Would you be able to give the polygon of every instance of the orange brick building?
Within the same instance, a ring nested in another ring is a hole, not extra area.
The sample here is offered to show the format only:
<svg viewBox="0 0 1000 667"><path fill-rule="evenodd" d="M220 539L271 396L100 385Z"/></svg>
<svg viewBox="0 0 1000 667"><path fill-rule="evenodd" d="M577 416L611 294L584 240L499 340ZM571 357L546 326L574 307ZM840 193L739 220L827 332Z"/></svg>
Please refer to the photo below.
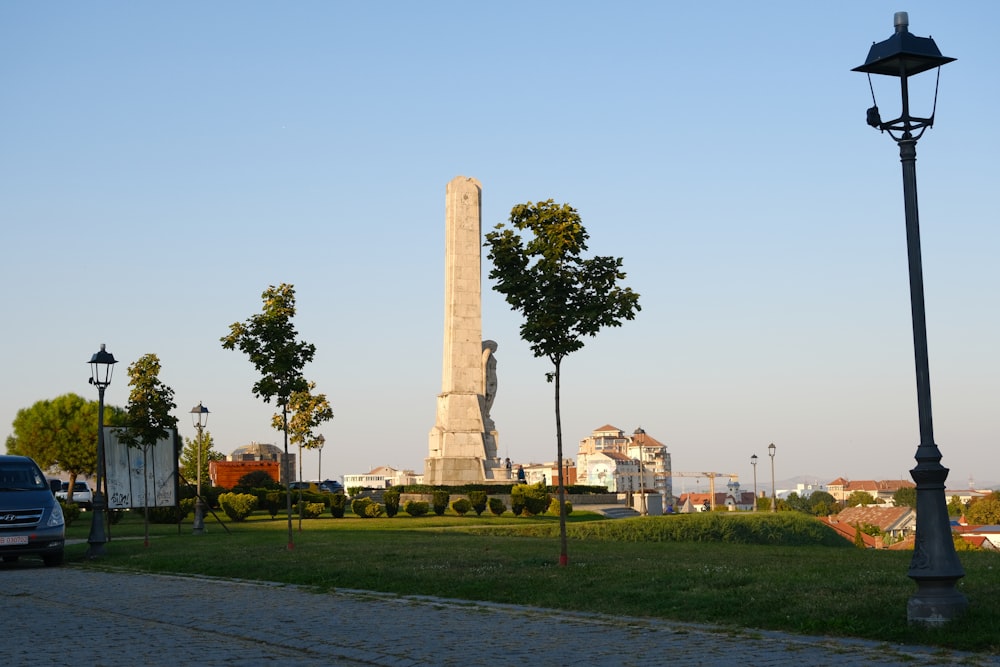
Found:
<svg viewBox="0 0 1000 667"><path fill-rule="evenodd" d="M280 481L280 463L276 461L267 461L258 460L254 461L209 461L209 474L213 485L221 488L230 489L237 485L239 480L247 474L257 471L264 471L276 482Z"/></svg>

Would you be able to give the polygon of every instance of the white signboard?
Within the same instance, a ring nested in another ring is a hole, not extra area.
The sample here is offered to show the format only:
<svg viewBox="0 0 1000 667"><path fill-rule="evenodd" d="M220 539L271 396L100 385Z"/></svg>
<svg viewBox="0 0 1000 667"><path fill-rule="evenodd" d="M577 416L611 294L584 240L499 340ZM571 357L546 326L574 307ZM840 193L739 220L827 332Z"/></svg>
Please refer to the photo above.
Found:
<svg viewBox="0 0 1000 667"><path fill-rule="evenodd" d="M171 507L177 505L178 458L176 446L176 432L172 430L167 438L147 447L130 447L119 441L117 428L104 427L106 473L108 494L107 503L108 509L122 509L152 507Z"/></svg>

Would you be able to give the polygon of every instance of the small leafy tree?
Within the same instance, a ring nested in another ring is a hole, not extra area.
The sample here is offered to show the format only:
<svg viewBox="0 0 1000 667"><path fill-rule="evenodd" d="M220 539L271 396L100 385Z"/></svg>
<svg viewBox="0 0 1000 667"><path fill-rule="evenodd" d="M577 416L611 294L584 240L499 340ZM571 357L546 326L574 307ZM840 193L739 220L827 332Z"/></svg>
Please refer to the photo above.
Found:
<svg viewBox="0 0 1000 667"><path fill-rule="evenodd" d="M325 394L313 394L316 384L310 381L306 390L293 392L289 398L287 411L290 416L287 419L289 442L298 446L299 479L302 480L302 448L314 449L320 446L326 440L321 440L314 434L314 430L333 417L332 409ZM285 414L275 414L272 418L272 426L277 430L283 430L285 422Z"/></svg>
<svg viewBox="0 0 1000 667"><path fill-rule="evenodd" d="M197 437L193 438L185 438L185 443L179 458L179 471L189 483L194 483L198 474L198 456L199 442ZM214 441L209 431L204 430L201 439L201 478L204 484L206 480L210 481L209 470L211 461L220 461L225 459L223 454L213 449Z"/></svg>
<svg viewBox="0 0 1000 667"><path fill-rule="evenodd" d="M220 339L224 349L233 350L238 349L246 354L261 376L252 387L253 394L268 404L275 398L282 409L282 431L284 435L285 466L287 465L289 433L288 418L289 401L296 392L309 391L310 385L302 375L303 367L315 357L315 345L297 340L297 332L292 321L296 311L294 286L284 283L276 287L272 285L262 293L263 310L243 322L232 323L229 334ZM288 535L287 549L291 551L294 547L292 523L291 493L286 500ZM290 485L290 470L286 482Z"/></svg>
<svg viewBox="0 0 1000 667"><path fill-rule="evenodd" d="M557 205L552 199L536 204L530 202L512 207L508 229L501 223L485 237L493 267L488 277L496 281L494 289L503 294L507 303L525 317L519 334L529 344L535 356L549 358L554 370L547 374L547 380L554 383L557 452L556 461L563 461L560 397L561 365L567 355L582 348L584 337L594 337L601 328L621 326L622 320L632 320L639 309L638 294L618 284L625 278L620 257L602 256L584 259L582 255L587 249L588 234L577 211L567 204ZM560 566L568 563L565 513L560 512ZM561 506L565 499L565 485L560 474L559 497ZM533 237L524 242L518 232L529 231Z"/></svg>
<svg viewBox="0 0 1000 667"><path fill-rule="evenodd" d="M959 496L953 495L948 502L947 509L950 517L960 517L964 514L966 507Z"/></svg>
<svg viewBox="0 0 1000 667"><path fill-rule="evenodd" d="M148 458L150 448L171 435L177 424L177 418L169 413L177 407L173 400L174 390L162 382L159 377L161 366L159 359L156 354L145 354L128 367L130 391L129 400L125 410L125 428L120 432L119 440L127 446L143 450L145 458ZM148 476L144 473L144 514L145 542L148 547L149 529L149 499Z"/></svg>

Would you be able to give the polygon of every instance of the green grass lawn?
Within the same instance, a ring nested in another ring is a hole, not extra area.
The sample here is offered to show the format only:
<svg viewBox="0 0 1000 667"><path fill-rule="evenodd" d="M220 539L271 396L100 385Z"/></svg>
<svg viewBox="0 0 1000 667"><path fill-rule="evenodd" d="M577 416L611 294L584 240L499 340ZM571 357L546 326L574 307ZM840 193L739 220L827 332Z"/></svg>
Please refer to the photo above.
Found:
<svg viewBox="0 0 1000 667"><path fill-rule="evenodd" d="M644 541L666 523L681 517L650 517L614 520L615 539L584 535L587 528L605 527L608 519L576 510L570 516L569 566L558 567L557 517L430 516L371 519L325 517L293 522L294 549L287 549L288 520L258 513L241 523L226 522L229 533L210 516L205 519L206 535L192 536L190 519L180 525L150 525L150 546L144 546L141 516L130 514L112 528L106 557L96 561L85 560L86 543L67 546L67 560L79 566L190 574L292 583L327 591L341 588L424 595L717 624L734 628L781 630L816 635L847 636L1000 654L1000 555L990 552L960 552L966 574L959 587L971 602L968 614L944 628L910 627L906 620L906 603L916 585L906 576L912 552L860 550L849 546L783 545L780 529L774 528L776 544L740 544L716 541ZM738 520L801 523L809 520L792 512L770 516L740 515ZM68 538L87 539L90 515L84 513L67 531Z"/></svg>

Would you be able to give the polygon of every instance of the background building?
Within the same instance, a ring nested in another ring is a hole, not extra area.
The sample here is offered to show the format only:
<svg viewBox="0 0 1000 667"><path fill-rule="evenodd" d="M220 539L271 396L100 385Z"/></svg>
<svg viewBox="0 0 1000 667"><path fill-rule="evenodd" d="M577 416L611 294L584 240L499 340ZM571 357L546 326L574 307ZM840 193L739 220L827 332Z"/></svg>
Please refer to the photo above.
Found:
<svg viewBox="0 0 1000 667"><path fill-rule="evenodd" d="M612 492L637 491L641 489L653 489L669 500L672 496L671 471L671 460L666 445L649 436L642 428L637 428L631 436L626 436L622 430L612 425L605 425L593 431L591 436L580 441L577 459L577 469L578 483L597 486L605 486Z"/></svg>
<svg viewBox="0 0 1000 667"><path fill-rule="evenodd" d="M255 471L264 471L276 481L286 485L292 478L292 473L295 469L296 455L291 453L285 456L283 450L275 445L252 442L248 445L236 449L223 461L210 461L209 466L209 474L213 485L229 489L236 485L242 476Z"/></svg>

